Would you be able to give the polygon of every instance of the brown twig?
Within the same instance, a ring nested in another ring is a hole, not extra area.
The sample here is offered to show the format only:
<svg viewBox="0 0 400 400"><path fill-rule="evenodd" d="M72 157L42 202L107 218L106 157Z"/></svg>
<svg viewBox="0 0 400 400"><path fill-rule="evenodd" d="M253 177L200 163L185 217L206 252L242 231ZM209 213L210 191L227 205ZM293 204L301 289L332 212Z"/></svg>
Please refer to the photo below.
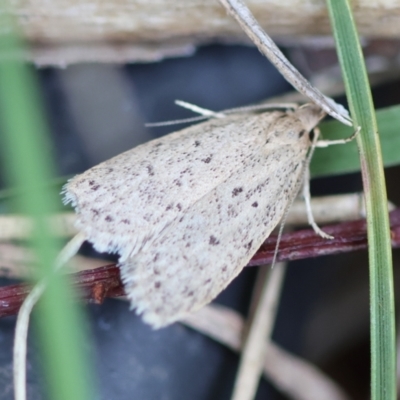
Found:
<svg viewBox="0 0 400 400"><path fill-rule="evenodd" d="M319 237L310 229L293 232L283 235L279 247L278 261L288 261L341 253L363 249L367 247L366 220L358 220L325 227L323 231L335 237L329 241ZM107 266L72 274L72 280L82 298L89 302L100 303L107 297L117 297L125 295L118 268L114 263ZM16 314L22 302L31 289L31 285L21 284L0 287L0 317L8 316ZM270 236L251 260L248 266L253 266L271 263L276 244L276 236ZM390 212L392 247L400 247L400 208Z"/></svg>
<svg viewBox="0 0 400 400"><path fill-rule="evenodd" d="M279 253L276 261L288 261L341 253L363 249L367 248L366 223L365 219L323 227L325 232L335 238L329 240L318 237L312 229L303 230L283 235L279 247ZM253 266L267 264L271 262L276 244L276 236L271 236L265 242L249 263L249 266ZM390 213L390 223L391 229L392 247L400 247L400 209L398 208Z"/></svg>
<svg viewBox="0 0 400 400"><path fill-rule="evenodd" d="M103 302L106 297L117 297L125 295L119 272L119 268L114 264L90 270L86 270L75 274L71 274L73 283L82 298L86 301L99 304ZM1 287L0 290L0 317L13 315L17 313L23 301L30 291L33 286L26 284L17 284Z"/></svg>

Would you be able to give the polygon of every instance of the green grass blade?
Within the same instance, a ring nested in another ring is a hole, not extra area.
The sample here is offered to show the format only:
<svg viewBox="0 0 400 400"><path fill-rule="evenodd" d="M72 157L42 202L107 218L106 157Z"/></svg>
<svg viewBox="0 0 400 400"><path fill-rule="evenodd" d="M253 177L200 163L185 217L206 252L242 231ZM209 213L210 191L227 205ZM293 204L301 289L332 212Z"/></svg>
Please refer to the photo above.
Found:
<svg viewBox="0 0 400 400"><path fill-rule="evenodd" d="M91 381L87 361L84 357L83 347L85 343L80 312L71 298L74 298L71 288L60 275L52 273L52 268L59 245L51 235L45 222L47 215L57 209L59 200L56 192L44 189L44 183L49 181L55 169L51 161L51 153L35 80L32 71L28 66L16 61L1 61L0 66L0 109L1 143L0 150L6 178L13 187L24 195L16 196L12 205L14 211L30 216L34 223L34 232L31 243L37 257L38 276L49 276L49 286L38 306L39 314L36 319L41 347L41 357L46 380L49 386L48 397L55 400L86 400L94 398L91 387ZM16 34L0 36L0 53L5 54L12 54L22 46ZM4 13L0 16L2 32L13 32L14 26ZM6 5L2 2L3 11Z"/></svg>
<svg viewBox="0 0 400 400"><path fill-rule="evenodd" d="M357 140L359 149L367 215L369 254L370 282L371 342L371 399L376 400L396 400L396 359L394 301L392 262L390 236L387 206L386 189L379 137L367 75L358 36L348 0L327 0L332 25L336 42L352 118L356 127L361 126L362 130Z"/></svg>

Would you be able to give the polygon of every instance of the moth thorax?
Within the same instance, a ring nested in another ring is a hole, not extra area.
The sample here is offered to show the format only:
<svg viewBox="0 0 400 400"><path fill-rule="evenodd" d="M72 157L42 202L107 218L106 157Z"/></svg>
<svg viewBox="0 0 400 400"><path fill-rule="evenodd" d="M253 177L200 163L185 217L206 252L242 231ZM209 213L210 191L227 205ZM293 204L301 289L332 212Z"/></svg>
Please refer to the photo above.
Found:
<svg viewBox="0 0 400 400"><path fill-rule="evenodd" d="M316 127L319 122L326 114L322 109L314 104L309 103L302 106L295 111L296 116L301 122L301 124L304 130L309 132Z"/></svg>

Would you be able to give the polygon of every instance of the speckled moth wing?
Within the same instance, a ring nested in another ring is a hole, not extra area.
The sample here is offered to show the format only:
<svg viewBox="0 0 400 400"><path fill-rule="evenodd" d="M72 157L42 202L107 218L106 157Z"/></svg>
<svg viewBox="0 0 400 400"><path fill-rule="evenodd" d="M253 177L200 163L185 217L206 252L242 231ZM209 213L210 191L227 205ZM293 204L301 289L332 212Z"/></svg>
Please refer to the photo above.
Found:
<svg viewBox="0 0 400 400"><path fill-rule="evenodd" d="M144 320L155 327L161 327L177 320L208 303L226 287L248 262L280 220L288 205L296 195L299 189L307 153L310 145L309 135L305 133L304 125L294 121L284 120L285 131L281 132L282 124L278 124L277 131L273 131L264 141L229 177L187 209L184 215L170 225L147 247L121 264L123 281L132 306L142 315Z"/></svg>
<svg viewBox="0 0 400 400"><path fill-rule="evenodd" d="M285 114L280 112L273 112L254 116L237 115L218 120L211 120L146 143L104 162L73 178L65 187L65 200L72 203L77 212L77 228L82 231L99 252L119 252L122 259L134 254L160 234L171 222L185 214L188 208L230 176L235 169L241 169L243 164L265 141L270 132L275 120Z"/></svg>
<svg viewBox="0 0 400 400"><path fill-rule="evenodd" d="M164 326L199 308L213 299L238 274L276 225L299 190L310 144L309 134L323 115L318 107L308 104L291 113L275 112L256 115L238 115L197 125L143 145L105 162L70 181L66 187L66 200L75 204L78 215L78 227L99 251L118 251L127 294L138 313L143 314L144 320L156 327Z"/></svg>

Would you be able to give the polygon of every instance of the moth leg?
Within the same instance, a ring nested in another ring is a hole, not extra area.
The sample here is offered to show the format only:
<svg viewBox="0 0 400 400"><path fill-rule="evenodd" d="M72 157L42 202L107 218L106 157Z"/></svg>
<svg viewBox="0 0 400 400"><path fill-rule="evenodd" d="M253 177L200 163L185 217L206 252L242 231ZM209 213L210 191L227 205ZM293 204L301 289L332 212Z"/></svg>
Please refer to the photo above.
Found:
<svg viewBox="0 0 400 400"><path fill-rule="evenodd" d="M303 195L305 202L308 222L312 227L314 229L315 233L322 237L326 239L333 239L334 237L324 232L316 223L312 212L311 203L310 186L309 181L310 183L310 177L309 168L307 168L305 172L303 188Z"/></svg>
<svg viewBox="0 0 400 400"><path fill-rule="evenodd" d="M330 145L343 144L350 142L355 139L361 130L361 127L359 126L350 137L344 139L332 140L320 140L316 142L315 147L319 147L322 148L330 146Z"/></svg>
<svg viewBox="0 0 400 400"><path fill-rule="evenodd" d="M314 150L317 147L327 147L331 145L339 144L343 144L352 141L359 133L362 127L358 127L354 133L350 137L345 139L325 141L323 140L317 140L320 134L320 130L318 128L314 128L314 137L311 149L309 156L307 160L307 166L304 173L303 190L303 196L305 200L306 209L308 221L316 233L322 237L328 239L332 239L334 238L323 231L319 228L315 221L312 213L311 202L310 187L309 182L310 180L309 163Z"/></svg>
<svg viewBox="0 0 400 400"><path fill-rule="evenodd" d="M318 128L314 128L313 131L314 134L312 138L311 148L307 157L306 163L305 167L303 171L302 181L303 187L303 196L305 201L307 217L309 223L313 228L315 232L323 238L332 239L333 237L327 234L319 228L314 219L312 212L311 204L310 185L309 186L310 178L310 165L311 159L315 149L320 134L320 130Z"/></svg>

